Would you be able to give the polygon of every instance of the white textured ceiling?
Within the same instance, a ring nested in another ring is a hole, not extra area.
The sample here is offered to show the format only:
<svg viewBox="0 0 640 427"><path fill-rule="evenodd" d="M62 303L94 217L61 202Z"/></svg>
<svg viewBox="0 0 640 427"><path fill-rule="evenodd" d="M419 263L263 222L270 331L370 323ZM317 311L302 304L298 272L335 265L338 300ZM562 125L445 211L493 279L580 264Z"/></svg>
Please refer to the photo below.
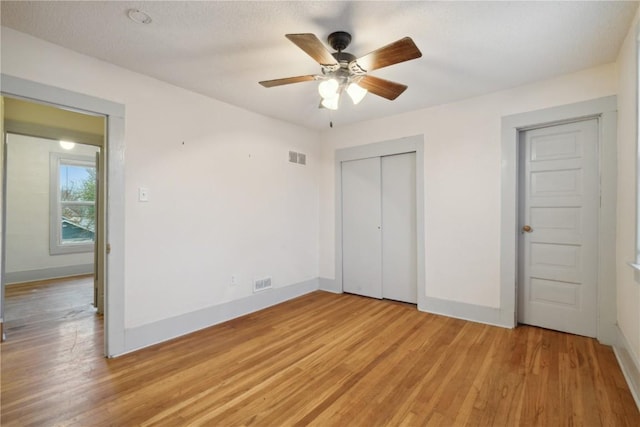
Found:
<svg viewBox="0 0 640 427"><path fill-rule="evenodd" d="M327 1L311 2L230 1L125 1L39 2L3 0L1 4L2 25L243 108L311 128L325 128L331 118L337 125L380 117L445 103L613 62L638 6L637 2L601 1L519 2L437 2L427 1L357 2ZM370 94L356 107L344 98L338 113L318 108L317 82L308 82L266 89L257 83L261 80L318 73L320 68L310 57L283 36L287 33L314 33L325 42L328 34L337 30L349 31L354 38L347 51L358 57L405 36L411 37L423 53L422 58L374 71L372 75L406 84L409 88L394 102ZM150 25L137 24L126 17L129 8L139 8L154 19Z"/></svg>

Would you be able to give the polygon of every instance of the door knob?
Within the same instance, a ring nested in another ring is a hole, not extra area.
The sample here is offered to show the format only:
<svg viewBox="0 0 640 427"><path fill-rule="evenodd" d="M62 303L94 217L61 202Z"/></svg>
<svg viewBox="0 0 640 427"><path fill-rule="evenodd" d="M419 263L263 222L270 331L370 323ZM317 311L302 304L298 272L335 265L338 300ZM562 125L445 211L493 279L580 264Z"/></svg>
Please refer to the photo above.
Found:
<svg viewBox="0 0 640 427"><path fill-rule="evenodd" d="M524 225L522 228L522 232L524 233L525 232L529 233L533 231L532 227L528 225Z"/></svg>

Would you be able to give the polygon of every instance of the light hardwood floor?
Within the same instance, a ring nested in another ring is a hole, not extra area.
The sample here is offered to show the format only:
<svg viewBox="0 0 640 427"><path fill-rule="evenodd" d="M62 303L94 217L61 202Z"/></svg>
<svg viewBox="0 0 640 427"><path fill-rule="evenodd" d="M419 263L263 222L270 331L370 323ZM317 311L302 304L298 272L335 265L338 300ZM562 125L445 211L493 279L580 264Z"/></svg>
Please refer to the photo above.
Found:
<svg viewBox="0 0 640 427"><path fill-rule="evenodd" d="M141 425L280 426L475 425L516 426L520 425L565 426L573 425L639 426L640 416L610 348L591 339L525 326L510 330L417 312L415 306L354 296L315 292L301 298L162 344L114 359L102 358L102 318L89 311L47 322L26 323L13 333L8 323L9 340L2 344L2 426L132 426Z"/></svg>
<svg viewBox="0 0 640 427"><path fill-rule="evenodd" d="M92 305L93 297L93 275L86 275L67 278L37 281L6 286L5 295L7 299L4 319L11 324L14 330L21 324L57 319L72 312L83 310L95 311Z"/></svg>

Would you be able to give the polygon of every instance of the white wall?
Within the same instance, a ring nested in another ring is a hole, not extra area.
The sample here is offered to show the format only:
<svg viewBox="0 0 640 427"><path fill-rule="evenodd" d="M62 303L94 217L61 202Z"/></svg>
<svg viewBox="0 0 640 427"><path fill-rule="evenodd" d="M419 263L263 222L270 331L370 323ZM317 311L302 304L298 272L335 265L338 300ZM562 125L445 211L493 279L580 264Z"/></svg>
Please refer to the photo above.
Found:
<svg viewBox="0 0 640 427"><path fill-rule="evenodd" d="M125 172L126 178L125 237L125 328L134 328L251 295L251 279L270 275L277 289L318 277L318 137L315 132L262 116L120 68L3 27L2 32L2 73L125 104ZM288 150L307 153L307 166L288 163ZM148 187L150 202L137 202L138 187ZM237 276L238 285L231 285L231 275Z"/></svg>
<svg viewBox="0 0 640 427"><path fill-rule="evenodd" d="M93 253L49 255L50 187L50 153L55 152L94 157L98 147L77 144L72 151L63 150L57 141L19 135L9 134L7 140L7 180L6 257L5 272L9 277L21 272L23 277L28 277L27 272L35 270L56 269L62 267L93 264Z"/></svg>
<svg viewBox="0 0 640 427"><path fill-rule="evenodd" d="M320 243L320 277L331 279L335 277L334 242L334 150L345 147L395 139L405 136L423 134L425 143L424 163L425 179L425 275L426 296L494 308L500 306L500 236L501 116L509 115L602 97L616 93L616 65L611 64L549 80L454 103L324 131L321 136L322 160ZM395 102L403 102L401 97Z"/></svg>
<svg viewBox="0 0 640 427"><path fill-rule="evenodd" d="M617 222L617 289L618 325L629 345L627 349L634 357L636 365L640 368L640 283L634 280L634 270L626 263L635 261L636 206L636 167L638 159L636 128L638 124L638 112L636 107L638 74L636 55L637 26L639 21L640 11L638 11L620 52L617 63L619 80L618 89L618 191Z"/></svg>

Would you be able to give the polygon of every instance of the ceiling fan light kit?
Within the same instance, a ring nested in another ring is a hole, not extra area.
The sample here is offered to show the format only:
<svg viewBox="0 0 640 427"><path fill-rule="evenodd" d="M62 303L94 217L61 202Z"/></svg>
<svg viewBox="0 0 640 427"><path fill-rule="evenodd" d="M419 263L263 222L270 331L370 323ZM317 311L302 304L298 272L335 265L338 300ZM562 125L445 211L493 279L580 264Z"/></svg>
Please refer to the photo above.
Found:
<svg viewBox="0 0 640 427"><path fill-rule="evenodd" d="M359 104L363 100L365 96L368 92L368 90L363 88L356 83L352 83L347 86L346 90L348 94L352 100L355 105Z"/></svg>
<svg viewBox="0 0 640 427"><path fill-rule="evenodd" d="M338 31L330 34L327 39L329 44L336 52L332 53L328 51L319 39L313 34L308 33L300 34L286 34L285 36L321 65L321 74L292 77L258 82L266 88L308 81L319 81L318 90L321 97L321 107L336 111L342 94L345 90L355 105L361 102L368 92L390 100L396 99L408 86L368 75L370 71L421 57L421 53L411 38L406 37L376 50L360 58L344 51L351 42L351 35L343 31Z"/></svg>
<svg viewBox="0 0 640 427"><path fill-rule="evenodd" d="M318 91L320 95L323 99L328 98L332 98L340 94L338 93L340 86L338 82L335 78L329 78L321 81L318 87Z"/></svg>
<svg viewBox="0 0 640 427"><path fill-rule="evenodd" d="M357 105L364 98L368 91L349 79L342 78L340 82L334 77L329 77L319 82L318 91L322 99L321 102L321 106L333 110L338 110L339 100L343 92L346 91L354 104Z"/></svg>
<svg viewBox="0 0 640 427"><path fill-rule="evenodd" d="M340 99L339 95L334 96L336 97L330 98L326 98L322 99L321 104L321 106L330 110L337 110L339 105L339 99Z"/></svg>

